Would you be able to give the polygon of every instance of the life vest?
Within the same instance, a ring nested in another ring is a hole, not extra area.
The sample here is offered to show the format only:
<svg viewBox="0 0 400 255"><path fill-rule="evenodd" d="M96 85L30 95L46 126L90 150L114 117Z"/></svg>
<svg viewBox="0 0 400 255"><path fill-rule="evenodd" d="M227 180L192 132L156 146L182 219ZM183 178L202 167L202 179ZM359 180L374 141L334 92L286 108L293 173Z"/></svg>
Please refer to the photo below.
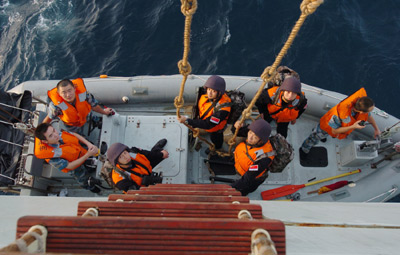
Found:
<svg viewBox="0 0 400 255"><path fill-rule="evenodd" d="M247 171L258 171L258 166L254 166L257 160L267 157L273 160L275 156L272 145L269 141L260 147L253 147L249 145L244 142L240 143L236 148L234 153L235 161L235 168L242 177ZM259 174L256 178L263 176L267 170L266 168L264 171Z"/></svg>
<svg viewBox="0 0 400 255"><path fill-rule="evenodd" d="M51 146L46 143L42 143L42 141L35 136L35 144L34 153L36 157L40 159L44 159L48 162L54 158L61 158L71 162L76 160L82 156L87 153L87 150L82 147L79 143L79 139L73 135L67 132L62 132L61 137L64 143L55 148ZM60 171L64 172L68 172L73 170L77 168L71 169L65 168Z"/></svg>
<svg viewBox="0 0 400 255"><path fill-rule="evenodd" d="M133 157L131 157L135 164L133 168L128 171L124 169L118 164L116 164L116 168L113 169L112 174L112 179L115 184L124 179L129 178L133 181L139 186L142 186L142 181L144 176L149 175L151 174L152 170L152 168L149 160L143 155L139 153L138 153Z"/></svg>
<svg viewBox="0 0 400 255"><path fill-rule="evenodd" d="M216 104L213 109L207 110L212 107L212 102L209 101L208 98L207 94L205 94L200 97L198 104L199 110L199 115L201 119L206 119L211 116L212 116L214 112L219 111L226 111L230 112L231 108L231 101L230 97L225 94L223 94L221 98ZM210 129L206 130L208 132L212 133L223 129L227 123L227 119L229 118L229 113L228 116L223 120L221 120L215 117L211 117L210 121L215 124L217 124L217 125Z"/></svg>
<svg viewBox="0 0 400 255"><path fill-rule="evenodd" d="M284 122L289 122L294 120L297 119L299 112L298 106L299 106L304 97L304 92L302 92L302 95L297 95L295 99L293 101L283 108L282 105L282 98L284 91L281 91L278 86L276 86L269 89L268 90L269 97L270 97L273 103L267 105L270 116L274 119L279 123ZM278 95L276 94L279 93Z"/></svg>
<svg viewBox="0 0 400 255"><path fill-rule="evenodd" d="M59 107L62 111L62 115L58 117L67 125L79 127L83 126L86 122L87 115L89 114L92 108L90 104L86 100L87 93L86 88L82 79L78 78L79 79L72 80L76 90L76 98L75 107L68 103L59 95L57 91L57 87L53 88L54 89L48 91L48 96L55 106Z"/></svg>
<svg viewBox="0 0 400 255"><path fill-rule="evenodd" d="M348 97L343 100L338 104L330 109L320 120L320 128L326 132L331 136L335 138L342 139L346 138L353 130L350 130L344 133L338 134L333 134L332 129L329 125L329 121L332 119L333 115L337 115L341 122L341 127L347 127L353 125L356 121L361 120L367 121L368 117L368 113L358 113L353 117L351 113L353 108L355 104L359 98L367 96L367 94L364 88L362 88L357 91Z"/></svg>

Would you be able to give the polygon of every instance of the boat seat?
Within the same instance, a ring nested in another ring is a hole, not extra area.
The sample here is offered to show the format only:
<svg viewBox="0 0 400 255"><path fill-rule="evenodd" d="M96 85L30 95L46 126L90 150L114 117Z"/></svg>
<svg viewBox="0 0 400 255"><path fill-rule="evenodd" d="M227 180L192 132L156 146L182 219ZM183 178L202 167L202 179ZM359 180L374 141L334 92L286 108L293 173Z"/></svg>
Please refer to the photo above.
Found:
<svg viewBox="0 0 400 255"><path fill-rule="evenodd" d="M112 194L108 196L108 201L116 201L117 199L121 199L124 201L165 201L188 202L220 202L231 203L235 201L242 203L249 203L249 197L237 196L192 196L170 195L155 195L137 194L139 195L129 194L126 195L122 194Z"/></svg>
<svg viewBox="0 0 400 255"><path fill-rule="evenodd" d="M206 190L208 191L202 190L198 191L194 190L155 190L149 189L145 190L139 189L141 190L128 190L127 194L131 194L156 195L174 195L195 196L241 196L240 192L236 190Z"/></svg>
<svg viewBox="0 0 400 255"><path fill-rule="evenodd" d="M96 254L172 254L176 255L183 254L241 254L246 255L251 252L251 235L255 229L264 229L268 231L277 248L278 254L286 254L285 237L285 226L280 220L262 219L245 220L233 219L205 219L183 218L121 217L88 217L66 216L25 216L18 219L17 227L17 238L21 237L31 226L38 225L46 226L48 233L46 247L46 253Z"/></svg>
<svg viewBox="0 0 400 255"><path fill-rule="evenodd" d="M81 201L78 205L78 211L77 215L80 216L89 208L95 208L99 211L99 216L119 216L152 217L189 217L196 218L194 217L205 218L238 218L238 213L242 210L248 210L254 219L263 219L261 205L255 204L249 204L245 203L241 204L215 203L176 202L159 202L155 203L151 202L120 202L110 201L106 202L102 201Z"/></svg>

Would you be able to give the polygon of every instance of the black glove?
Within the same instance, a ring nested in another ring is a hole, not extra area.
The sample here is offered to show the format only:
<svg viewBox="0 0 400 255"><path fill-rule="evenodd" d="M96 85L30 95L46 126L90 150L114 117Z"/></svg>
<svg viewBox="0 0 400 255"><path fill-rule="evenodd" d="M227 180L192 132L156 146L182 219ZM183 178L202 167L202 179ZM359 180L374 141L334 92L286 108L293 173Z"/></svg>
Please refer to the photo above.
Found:
<svg viewBox="0 0 400 255"><path fill-rule="evenodd" d="M157 183L162 183L163 177L157 173L156 172L152 172L150 175L146 176L143 177L142 181L142 185L146 186L151 185L153 185Z"/></svg>
<svg viewBox="0 0 400 255"><path fill-rule="evenodd" d="M93 177L89 177L87 182L89 187L94 187L96 185L101 185L101 180L98 179Z"/></svg>
<svg viewBox="0 0 400 255"><path fill-rule="evenodd" d="M129 152L133 153L137 153L141 152L141 149L140 149L136 147L131 147L129 150Z"/></svg>

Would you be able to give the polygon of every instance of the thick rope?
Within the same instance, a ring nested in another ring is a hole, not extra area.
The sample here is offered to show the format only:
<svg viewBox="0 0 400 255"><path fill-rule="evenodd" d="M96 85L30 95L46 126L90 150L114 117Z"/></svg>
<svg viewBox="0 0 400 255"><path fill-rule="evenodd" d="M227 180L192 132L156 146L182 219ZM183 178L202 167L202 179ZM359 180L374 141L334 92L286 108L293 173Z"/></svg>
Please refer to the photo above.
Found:
<svg viewBox="0 0 400 255"><path fill-rule="evenodd" d="M180 110L184 105L184 101L183 97L185 84L187 80L188 75L190 75L192 69L190 64L188 60L190 49L190 38L192 18L195 13L197 9L197 0L181 0L181 13L185 16L184 37L184 46L183 57L178 63L179 72L183 77L180 88L179 94L174 100L174 104L176 108L176 114L179 119L180 117ZM194 128L184 123L183 124L187 127L193 132L193 137L197 137L202 141L209 145L211 151L215 151L215 145L199 135L199 129Z"/></svg>
<svg viewBox="0 0 400 255"><path fill-rule="evenodd" d="M188 76L191 72L192 69L190 64L188 61L188 57L190 49L190 37L192 18L197 9L197 0L181 0L181 11L185 17L184 38L184 47L183 58L178 63L179 71L183 76L179 93L179 96L175 98L174 103L177 110L177 117L180 117L180 110L184 104L183 95L184 91L184 87Z"/></svg>
<svg viewBox="0 0 400 255"><path fill-rule="evenodd" d="M322 0L303 0L300 6L301 14L298 20L292 30L286 42L277 56L274 62L271 66L266 67L261 76L263 81L257 92L248 106L243 112L241 117L239 121L241 126L245 120L250 118L252 109L254 107L255 103L261 94L265 86L275 75L277 67L279 66L283 58L292 44L300 29L308 15L314 13L317 8L325 1ZM232 149L236 142L235 142L239 129L236 129L235 133L228 143L230 147L229 148L229 154L232 154Z"/></svg>

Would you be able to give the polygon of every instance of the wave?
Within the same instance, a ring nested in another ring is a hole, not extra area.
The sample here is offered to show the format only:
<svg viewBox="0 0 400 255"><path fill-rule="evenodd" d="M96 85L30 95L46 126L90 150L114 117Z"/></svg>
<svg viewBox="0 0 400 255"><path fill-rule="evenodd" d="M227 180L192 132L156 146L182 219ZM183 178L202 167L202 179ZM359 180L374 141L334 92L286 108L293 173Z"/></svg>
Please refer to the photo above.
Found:
<svg viewBox="0 0 400 255"><path fill-rule="evenodd" d="M25 80L90 77L102 74L125 76L140 74L178 74L177 62L182 58L184 17L180 11L180 2L175 0L158 1L120 0L88 0L84 1L68 0L36 0L32 1L2 1L0 7L0 85L2 89L8 89ZM400 10L400 1L389 0L384 3L377 1L338 0L325 2L306 21L282 63L295 69L305 83L348 94L365 85L369 94L373 96L379 107L400 117L400 109L394 108L392 104L400 90L400 79L398 75L400 67L400 50L397 46L400 21L397 17ZM259 76L266 67L272 64L300 14L299 2L277 0L265 1L250 1L217 0L213 1L199 1L197 11L193 18L189 60L195 74L225 74Z"/></svg>

